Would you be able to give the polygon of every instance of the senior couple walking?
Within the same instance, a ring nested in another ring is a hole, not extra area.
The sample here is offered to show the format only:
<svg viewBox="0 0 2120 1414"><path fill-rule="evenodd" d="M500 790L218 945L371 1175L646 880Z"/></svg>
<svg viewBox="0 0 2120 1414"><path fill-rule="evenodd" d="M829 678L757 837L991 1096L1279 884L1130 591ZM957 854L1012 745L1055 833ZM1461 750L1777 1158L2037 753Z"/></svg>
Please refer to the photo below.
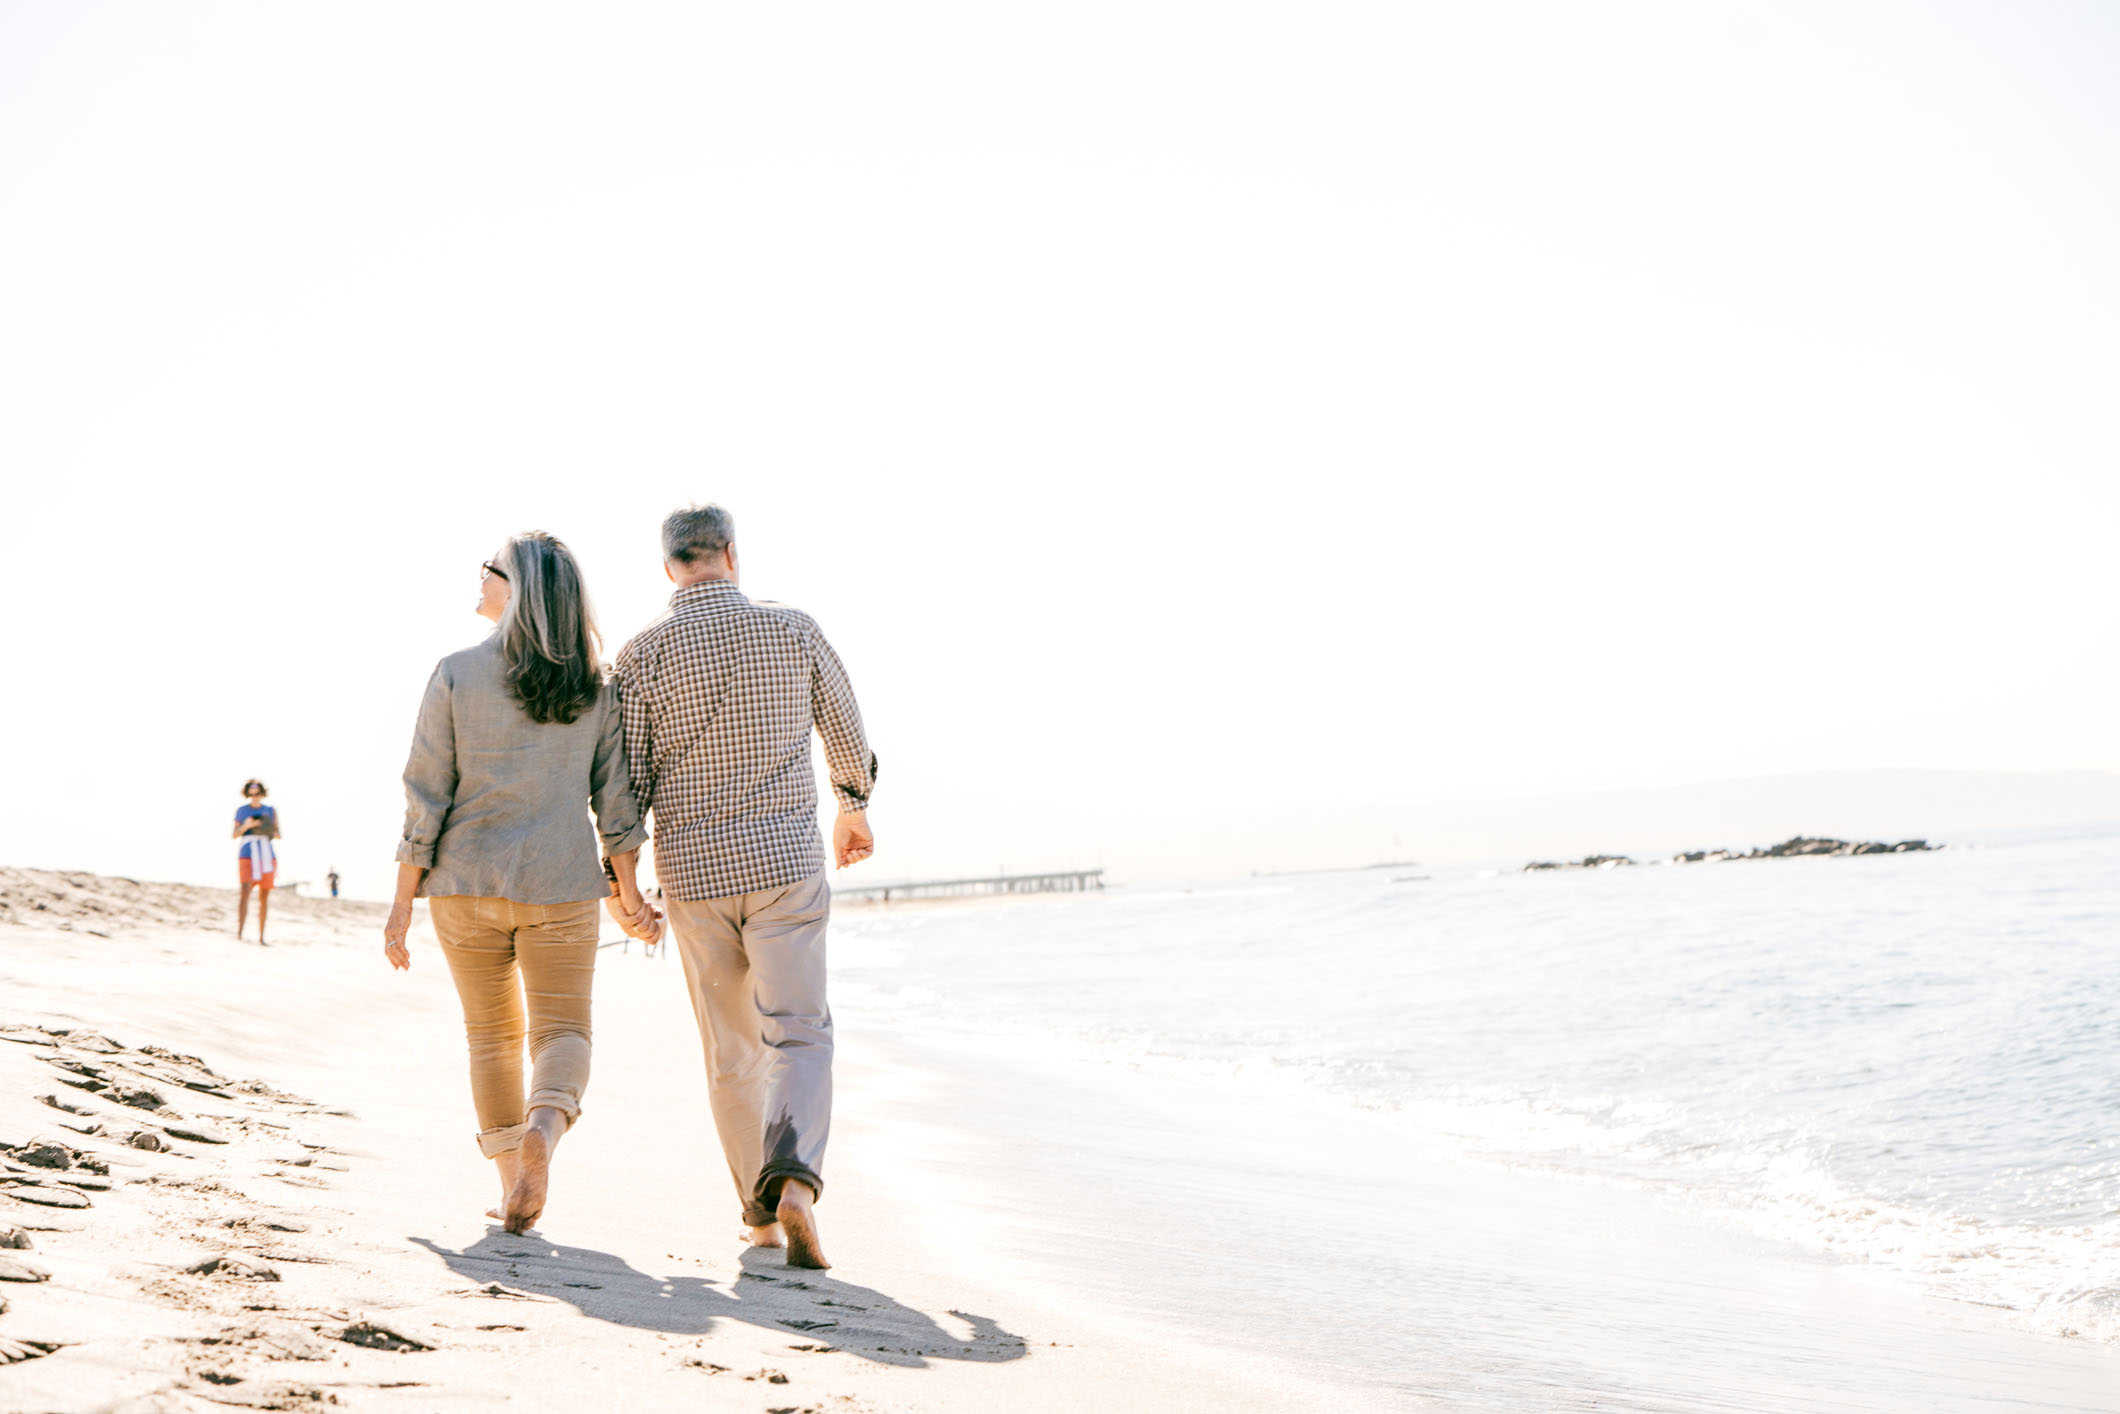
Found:
<svg viewBox="0 0 2120 1414"><path fill-rule="evenodd" d="M591 998L601 902L628 935L654 942L667 925L679 953L703 1045L712 1114L753 1245L786 1247L790 1266L826 1267L814 1209L831 1119L833 1031L826 995L825 936L830 904L809 741L821 734L837 809L830 850L837 868L868 858L874 843L864 815L877 771L847 674L813 619L786 605L751 601L741 592L732 518L710 504L673 511L662 527L663 570L677 587L666 611L625 644L608 672L578 563L562 541L539 531L512 537L483 568L478 612L496 625L489 638L439 661L425 693L404 778L408 807L384 949L392 966L406 969L414 898L428 897L431 923L463 1003L479 1149L498 1166L503 1202L489 1214L521 1233L544 1212L554 1150L582 1112L591 1059ZM651 821L662 910L643 896L636 870Z"/></svg>

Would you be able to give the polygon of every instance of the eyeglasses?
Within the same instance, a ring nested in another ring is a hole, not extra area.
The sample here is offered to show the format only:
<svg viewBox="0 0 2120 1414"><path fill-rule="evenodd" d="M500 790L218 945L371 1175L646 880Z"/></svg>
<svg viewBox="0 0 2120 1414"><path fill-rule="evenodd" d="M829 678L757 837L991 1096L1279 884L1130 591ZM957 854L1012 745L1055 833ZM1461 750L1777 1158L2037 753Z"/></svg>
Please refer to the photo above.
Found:
<svg viewBox="0 0 2120 1414"><path fill-rule="evenodd" d="M489 561L482 564L482 579L486 577L497 577L508 582L508 575Z"/></svg>

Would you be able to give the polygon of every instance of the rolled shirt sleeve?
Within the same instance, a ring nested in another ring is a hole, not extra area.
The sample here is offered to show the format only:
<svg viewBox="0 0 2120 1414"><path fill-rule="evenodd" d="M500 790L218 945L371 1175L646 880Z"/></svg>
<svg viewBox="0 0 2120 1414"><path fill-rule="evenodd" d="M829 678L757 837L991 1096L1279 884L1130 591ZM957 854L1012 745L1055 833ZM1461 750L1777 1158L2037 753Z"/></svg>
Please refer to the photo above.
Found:
<svg viewBox="0 0 2120 1414"><path fill-rule="evenodd" d="M603 854L607 856L639 850L648 838L643 811L636 797L628 767L627 723L616 678L606 688L599 709L604 716L591 765L591 804L596 816Z"/></svg>
<svg viewBox="0 0 2120 1414"><path fill-rule="evenodd" d="M840 814L865 811L876 780L878 762L867 741L859 708L842 663L825 637L811 626L811 688L813 721L823 741L833 790Z"/></svg>
<svg viewBox="0 0 2120 1414"><path fill-rule="evenodd" d="M407 807L401 842L396 853L397 862L425 869L433 868L437 843L447 822L458 781L452 688L442 665L438 664L429 682L418 713L412 745L403 776Z"/></svg>

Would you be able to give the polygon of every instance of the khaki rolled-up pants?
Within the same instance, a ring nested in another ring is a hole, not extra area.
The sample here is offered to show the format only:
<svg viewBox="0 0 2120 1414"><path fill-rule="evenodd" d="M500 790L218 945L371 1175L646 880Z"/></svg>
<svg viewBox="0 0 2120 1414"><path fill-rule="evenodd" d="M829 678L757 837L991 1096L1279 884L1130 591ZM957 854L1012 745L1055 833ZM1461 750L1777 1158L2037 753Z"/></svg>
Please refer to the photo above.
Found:
<svg viewBox="0 0 2120 1414"><path fill-rule="evenodd" d="M479 1149L490 1158L520 1148L528 1111L542 1105L561 1111L570 1127L578 1117L591 1066L591 991L599 928L597 900L536 906L476 896L442 896L429 899L430 917L457 988L464 1012ZM522 1065L526 1041L531 1061L530 1087L525 1095Z"/></svg>
<svg viewBox="0 0 2120 1414"><path fill-rule="evenodd" d="M826 998L826 934L831 894L821 871L808 879L780 888L703 901L664 900L664 908L681 958L705 1054L711 1111L747 1224L760 1226L774 1222L780 1188L786 1179L797 1178L822 1195L821 1165L831 1118L833 1029Z"/></svg>

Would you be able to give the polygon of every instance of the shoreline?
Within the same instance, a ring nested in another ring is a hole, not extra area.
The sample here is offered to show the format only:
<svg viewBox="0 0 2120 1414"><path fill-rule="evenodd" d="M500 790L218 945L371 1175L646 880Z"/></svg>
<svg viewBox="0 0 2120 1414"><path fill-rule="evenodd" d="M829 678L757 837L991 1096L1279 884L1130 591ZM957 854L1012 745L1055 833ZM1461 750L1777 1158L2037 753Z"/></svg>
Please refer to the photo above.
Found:
<svg viewBox="0 0 2120 1414"><path fill-rule="evenodd" d="M1991 1311L1878 1283L1869 1272L1742 1231L1713 1214L1655 1192L1465 1160L1383 1121L1197 1079L1037 1059L972 1040L878 1030L877 1048L913 1074L947 1079L958 1092L902 1102L900 1128L932 1136L925 1147L905 1142L893 1164L898 1173L973 1174L994 1187L982 1217L993 1245L1024 1283L1063 1296L1082 1319L1145 1323L1178 1339L1271 1359L1283 1372L1361 1392L1380 1406L1509 1411L1535 1408L1962 1411L2120 1409L2120 1349L2023 1331ZM1143 1187L1175 1196L1137 1251L1116 1255L1098 1236L1111 1210ZM1046 1102L997 1134L954 1131L934 1112L966 1106L989 1116L1007 1113L986 1097L1035 1087Z"/></svg>
<svg viewBox="0 0 2120 1414"><path fill-rule="evenodd" d="M0 1338L59 1342L58 1352L8 1367L9 1408L223 1409L232 1398L315 1389L355 1408L487 1408L509 1388L538 1388L554 1407L608 1399L751 1410L1369 1409L2120 1410L2120 1349L2024 1333L1991 1312L1878 1285L1868 1274L1746 1233L1652 1192L1471 1162L1389 1120L1193 1077L1059 1056L891 1013L889 998L851 987L840 1009L839 1099L823 1223L834 1270L797 1275L736 1243L737 1208L712 1137L694 1029L675 959L609 949L598 959L596 1068L583 1125L563 1145L543 1231L510 1239L482 1217L493 1179L474 1151L455 997L421 911L411 974L390 974L372 943L382 906L292 899L267 950L204 927L216 890L158 902L152 885L78 886L78 911L36 927L0 925L0 976L38 1004L24 1019L199 1056L220 1075L265 1088L170 1102L236 1142L132 1152L118 1132L68 1141L109 1161L111 1187L31 1234L51 1282L1 1287ZM38 1102L58 1073L33 1044L0 1044L0 1142L66 1137L77 1116ZM183 1270L220 1253L274 1268L280 1280L257 1284ZM347 1343L344 1333L366 1325L433 1348L406 1352ZM95 915L107 937L56 924Z"/></svg>

